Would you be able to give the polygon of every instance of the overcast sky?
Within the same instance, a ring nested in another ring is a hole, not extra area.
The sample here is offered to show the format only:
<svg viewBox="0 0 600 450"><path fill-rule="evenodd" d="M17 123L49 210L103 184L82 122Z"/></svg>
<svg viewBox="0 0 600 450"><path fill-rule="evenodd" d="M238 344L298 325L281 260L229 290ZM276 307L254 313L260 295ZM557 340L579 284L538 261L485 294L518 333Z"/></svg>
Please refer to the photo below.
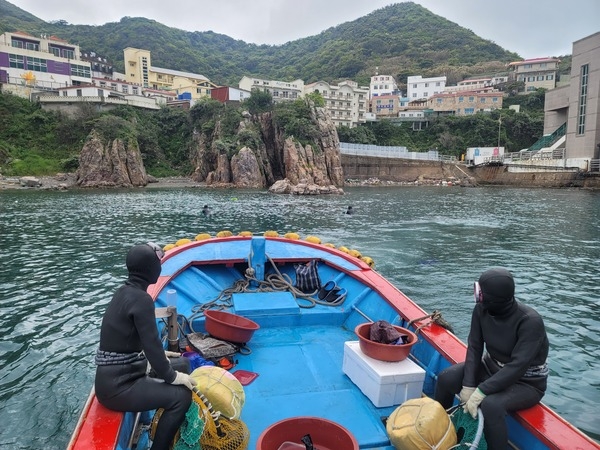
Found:
<svg viewBox="0 0 600 450"><path fill-rule="evenodd" d="M400 2L380 0L224 0L218 2L204 2L196 0L179 0L171 3L157 0L7 0L13 4L45 21L63 19L72 24L100 25L118 21L124 16L149 18L171 27L192 31L214 31L249 43L264 44L280 44L300 38L316 35L330 27L362 17L381 7ZM572 53L572 42L600 31L600 0L413 0L432 12L471 30L479 36L493 41L507 50L515 52L525 58L566 55Z"/></svg>

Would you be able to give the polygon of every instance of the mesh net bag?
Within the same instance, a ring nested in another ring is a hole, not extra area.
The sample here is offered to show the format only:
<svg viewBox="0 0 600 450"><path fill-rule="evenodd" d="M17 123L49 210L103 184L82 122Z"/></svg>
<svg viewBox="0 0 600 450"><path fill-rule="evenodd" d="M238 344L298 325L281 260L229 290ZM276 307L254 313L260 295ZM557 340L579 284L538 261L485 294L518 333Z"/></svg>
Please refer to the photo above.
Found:
<svg viewBox="0 0 600 450"><path fill-rule="evenodd" d="M250 433L245 423L240 420L221 417L219 413L214 411L211 404L200 391L195 390L192 394L193 401L189 408L184 421L174 440L172 450L246 450L248 446ZM149 437L153 438L163 409L158 409L153 417Z"/></svg>
<svg viewBox="0 0 600 450"><path fill-rule="evenodd" d="M473 419L471 415L467 412L464 412L462 405L458 405L448 410L451 420L456 430L457 438L457 444L454 448L458 449L487 450L487 444L483 435L483 416L480 410L478 410L478 419Z"/></svg>

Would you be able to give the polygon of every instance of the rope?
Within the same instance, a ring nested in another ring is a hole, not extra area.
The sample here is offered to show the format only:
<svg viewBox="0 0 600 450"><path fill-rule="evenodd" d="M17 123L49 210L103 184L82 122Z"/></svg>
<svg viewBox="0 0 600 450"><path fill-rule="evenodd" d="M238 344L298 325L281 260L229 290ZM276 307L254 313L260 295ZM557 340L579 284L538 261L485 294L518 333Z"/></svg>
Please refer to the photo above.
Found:
<svg viewBox="0 0 600 450"><path fill-rule="evenodd" d="M415 334L418 334L421 329L434 323L450 331L450 332L454 332L452 327L449 322L444 319L441 312L435 309L432 313L419 318L410 320L407 326L410 327L413 323L422 321L426 319L432 319L428 322L423 324L416 328Z"/></svg>

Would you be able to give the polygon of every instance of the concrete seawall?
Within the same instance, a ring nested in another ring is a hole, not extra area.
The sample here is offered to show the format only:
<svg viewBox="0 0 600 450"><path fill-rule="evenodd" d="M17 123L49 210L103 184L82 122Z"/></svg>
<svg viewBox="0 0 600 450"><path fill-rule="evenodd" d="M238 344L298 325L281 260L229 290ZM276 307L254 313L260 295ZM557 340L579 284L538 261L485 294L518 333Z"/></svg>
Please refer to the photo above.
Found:
<svg viewBox="0 0 600 450"><path fill-rule="evenodd" d="M594 189L600 189L600 174L591 174L576 172L541 170L534 172L509 172L508 165L469 167L459 162L413 160L349 155L341 154L341 160L345 179L365 181L371 178L377 178L382 181L388 181L402 183L409 183L421 179L443 180L453 177L459 180L471 178L479 185L497 185L527 187L578 187Z"/></svg>

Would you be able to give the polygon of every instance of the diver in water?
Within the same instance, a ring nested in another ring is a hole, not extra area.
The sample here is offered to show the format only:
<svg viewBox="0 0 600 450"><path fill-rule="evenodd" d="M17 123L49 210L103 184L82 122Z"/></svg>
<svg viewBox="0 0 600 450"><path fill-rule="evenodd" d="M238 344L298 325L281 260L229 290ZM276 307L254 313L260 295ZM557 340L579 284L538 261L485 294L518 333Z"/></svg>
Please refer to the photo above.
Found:
<svg viewBox="0 0 600 450"><path fill-rule="evenodd" d="M352 215L354 211L353 212L353 208L352 206L348 206L348 208L345 214Z"/></svg>
<svg viewBox="0 0 600 450"><path fill-rule="evenodd" d="M204 205L203 209L202 210L202 214L206 217L208 217L212 214L211 209L208 205Z"/></svg>
<svg viewBox="0 0 600 450"><path fill-rule="evenodd" d="M161 259L164 253L157 244L149 243L134 246L127 252L126 263L129 275L124 284L117 289L105 312L101 326L99 348L96 355L95 393L100 403L111 410L139 412L163 408L163 412L158 423L151 449L156 450L168 449L185 417L192 400L191 390L196 383L188 374L190 370L189 361L178 353L165 351L161 342L156 324L154 301L146 291L150 284L156 283L161 271Z"/></svg>
<svg viewBox="0 0 600 450"><path fill-rule="evenodd" d="M484 433L489 450L507 449L508 445L508 433L505 418L508 412L529 408L539 402L544 395L547 385L548 369L546 361L549 349L549 344L542 317L533 309L515 300L515 283L512 275L508 270L499 267L486 270L475 284L475 305L472 315L465 362L448 367L439 374L434 397L446 410L452 406L455 394L459 394L460 401L466 410L475 418L480 407L484 417Z"/></svg>

